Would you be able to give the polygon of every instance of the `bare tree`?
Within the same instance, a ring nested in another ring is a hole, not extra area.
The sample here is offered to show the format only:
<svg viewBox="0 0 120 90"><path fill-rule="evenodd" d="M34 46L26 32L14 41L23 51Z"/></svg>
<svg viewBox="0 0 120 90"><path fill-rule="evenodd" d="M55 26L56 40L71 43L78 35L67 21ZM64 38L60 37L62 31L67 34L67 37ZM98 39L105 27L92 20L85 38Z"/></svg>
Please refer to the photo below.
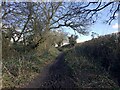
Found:
<svg viewBox="0 0 120 90"><path fill-rule="evenodd" d="M25 55L31 50L32 51L33 50L37 51L38 48L41 48L39 51L44 51L40 46L41 45L42 47L42 45L46 48L49 44L49 46L53 44L55 42L51 42L54 40L61 43L63 39L63 37L61 38L57 33L57 36L52 35L50 35L50 31L57 30L61 30L61 28L66 27L68 27L76 31L81 34L86 34L89 32L88 28L98 19L99 13L100 12L105 9L108 8L109 8L110 13L110 17L107 21L110 23L112 20L116 19L115 15L119 10L119 8L120 2L105 2L107 3L101 2L81 2L77 3L73 2L45 2L41 3L21 2L2 2L2 23L3 43L3 50L8 52L6 53L5 51L3 54L3 58L5 57L9 57L8 61L9 60L14 58L12 57L17 58L14 60L19 60L20 67L22 67L22 63L23 63L25 59ZM75 40L70 39L74 42L72 44L74 45L77 38L77 36ZM21 72L22 68L19 68L19 73ZM59 37L59 40L55 40L57 39L56 37ZM12 39L12 43L11 41ZM37 46L37 50L36 48Z"/></svg>
<svg viewBox="0 0 120 90"><path fill-rule="evenodd" d="M38 44L41 42L43 42L45 38L44 37L45 33L46 33L50 30L55 30L59 28L66 27L68 27L76 31L81 34L86 34L90 31L88 30L89 26L90 26L97 21L100 12L107 8L108 10L109 15L109 19L105 21L108 22L110 24L112 20L116 19L116 18L115 14L118 13L119 9L120 2L103 2L99 1L97 2L49 2L37 3L23 2L19 3L15 2L9 2L7 3L3 2L2 5L2 20L3 25L2 28L4 29L11 30L12 34L12 37L14 42L18 42L21 38L25 38L23 40L30 35L34 35L34 39L37 37L40 40L33 40ZM18 32L18 28L20 29Z"/></svg>

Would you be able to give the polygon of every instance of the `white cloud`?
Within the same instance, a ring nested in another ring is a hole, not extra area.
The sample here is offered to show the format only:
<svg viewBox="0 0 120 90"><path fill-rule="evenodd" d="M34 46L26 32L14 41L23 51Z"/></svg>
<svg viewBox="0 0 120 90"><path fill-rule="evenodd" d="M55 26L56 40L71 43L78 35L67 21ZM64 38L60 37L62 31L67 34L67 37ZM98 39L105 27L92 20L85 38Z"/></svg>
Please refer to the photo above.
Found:
<svg viewBox="0 0 120 90"><path fill-rule="evenodd" d="M77 39L77 43L80 43L82 41L79 39Z"/></svg>
<svg viewBox="0 0 120 90"><path fill-rule="evenodd" d="M120 24L119 26L118 23L116 23L113 25L112 26L113 29L117 29L120 28Z"/></svg>
<svg viewBox="0 0 120 90"><path fill-rule="evenodd" d="M118 30L117 30L112 33L118 33Z"/></svg>

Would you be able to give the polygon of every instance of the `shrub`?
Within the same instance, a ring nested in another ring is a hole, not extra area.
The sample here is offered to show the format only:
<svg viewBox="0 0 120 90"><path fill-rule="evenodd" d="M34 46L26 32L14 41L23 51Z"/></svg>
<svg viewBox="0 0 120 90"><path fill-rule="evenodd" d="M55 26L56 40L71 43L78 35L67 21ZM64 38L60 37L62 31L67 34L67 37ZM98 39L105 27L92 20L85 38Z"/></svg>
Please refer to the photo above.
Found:
<svg viewBox="0 0 120 90"><path fill-rule="evenodd" d="M112 77L113 76L115 78L120 79L120 58L119 60L120 56L120 31L119 33L115 33L103 36L101 36L97 38L93 39L89 41L87 41L79 45L78 47L78 44L75 48L78 55L79 56L80 54L93 59L89 59L92 60L92 62L96 62L97 63L101 66L105 68L104 69L110 73Z"/></svg>

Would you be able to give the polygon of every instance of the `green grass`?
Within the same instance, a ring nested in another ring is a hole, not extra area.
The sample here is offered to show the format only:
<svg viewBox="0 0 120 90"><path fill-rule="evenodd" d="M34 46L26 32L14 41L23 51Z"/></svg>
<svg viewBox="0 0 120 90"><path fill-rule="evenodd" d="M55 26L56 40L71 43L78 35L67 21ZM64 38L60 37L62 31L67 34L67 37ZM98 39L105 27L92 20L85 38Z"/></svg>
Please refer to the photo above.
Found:
<svg viewBox="0 0 120 90"><path fill-rule="evenodd" d="M52 60L53 62L59 53L59 51L57 49L53 48L52 48L46 53L44 53L41 55L40 56L34 52L25 54L23 59L22 57L20 61L19 58L16 57L15 59L15 57L3 60L3 78L2 85L3 83L3 88L8 87L8 88L13 87L19 87L23 85L28 83L29 82L39 74L40 74L43 68L47 65L51 63L52 63Z"/></svg>
<svg viewBox="0 0 120 90"><path fill-rule="evenodd" d="M68 51L66 51L65 60L74 73L74 75L73 73L75 79L77 80L75 81L78 86L84 88L118 88L118 87L111 78L110 78L108 73L106 72L105 71L101 66L101 68L94 63L89 60L90 59L84 56L80 55L78 55L75 50L76 49L72 49Z"/></svg>

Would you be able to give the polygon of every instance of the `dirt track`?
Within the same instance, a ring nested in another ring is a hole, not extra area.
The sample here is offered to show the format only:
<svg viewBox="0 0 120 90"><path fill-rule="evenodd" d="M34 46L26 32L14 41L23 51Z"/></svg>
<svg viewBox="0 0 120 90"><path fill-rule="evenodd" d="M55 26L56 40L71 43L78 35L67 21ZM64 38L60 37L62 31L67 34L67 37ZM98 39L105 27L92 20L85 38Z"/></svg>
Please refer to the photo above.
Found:
<svg viewBox="0 0 120 90"><path fill-rule="evenodd" d="M69 67L65 62L64 57L64 53L62 53L56 58L55 62L54 62L46 67L41 74L37 77L31 82L26 86L24 87L27 88L72 88L76 87L76 86L73 79L72 75L71 71L72 72L70 68Z"/></svg>

